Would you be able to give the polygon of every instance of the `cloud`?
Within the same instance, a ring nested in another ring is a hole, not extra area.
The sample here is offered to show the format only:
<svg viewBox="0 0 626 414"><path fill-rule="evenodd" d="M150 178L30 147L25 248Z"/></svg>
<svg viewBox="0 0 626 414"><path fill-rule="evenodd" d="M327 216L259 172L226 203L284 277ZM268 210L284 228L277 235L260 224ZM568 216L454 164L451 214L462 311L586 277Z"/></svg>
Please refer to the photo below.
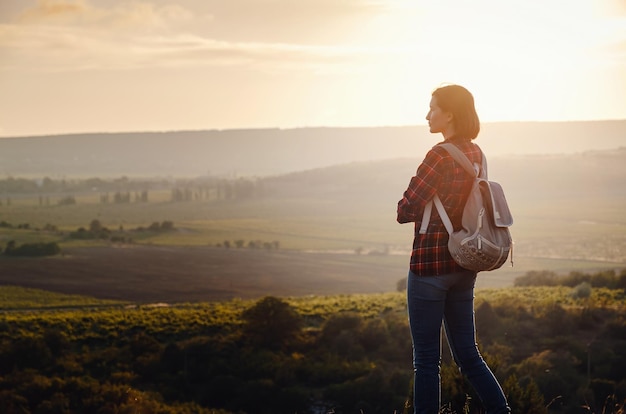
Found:
<svg viewBox="0 0 626 414"><path fill-rule="evenodd" d="M19 14L17 20L21 22L35 22L53 19L60 19L64 20L69 19L73 19L84 14L89 11L89 8L83 0L38 0L36 5L28 8Z"/></svg>
<svg viewBox="0 0 626 414"><path fill-rule="evenodd" d="M20 24L46 24L118 26L132 28L163 28L182 24L195 29L202 28L195 23L211 21L214 28L224 25L218 29L228 34L241 33L248 33L254 36L271 35L271 30L281 34L283 29L297 27L301 33L318 29L327 29L330 22L350 18L360 18L366 15L372 16L390 7L378 0L235 0L211 2L176 0L168 2L139 0L110 5L98 0L38 0L35 4L17 13L14 22Z"/></svg>
<svg viewBox="0 0 626 414"><path fill-rule="evenodd" d="M401 36L404 30L415 30L417 18L434 17L428 14L442 11L417 7L412 0L232 0L221 2L205 2L161 3L142 1L116 3L109 7L95 0L38 0L35 4L17 13L12 21L0 26L0 70L72 71L93 69L104 70L123 70L160 67L238 67L274 73L290 72L328 74L363 72L403 57L410 61L416 56L428 56L434 60L443 50L442 44L458 45L458 38L445 38L445 24L434 41L419 38L423 32L414 32L412 36ZM513 11L492 9L490 14L476 14L478 26L467 32L465 40L473 44L475 48L463 48L458 51L461 55L474 55L479 47L486 53L505 55L510 62L528 59L557 64L562 54L554 53L555 48L563 50L596 47L602 41L605 46L603 55L615 61L624 60L614 43L624 40L624 19L615 18L613 28L602 36L590 28L552 20L555 16L535 15L536 9L524 5L525 24L513 22ZM368 26L389 13L404 14L403 26L398 28L378 22L379 26ZM509 39L508 48L500 49L492 36L496 31L499 39ZM458 13L452 17L466 18L465 13ZM578 52L580 63L587 55ZM355 35L367 30L367 37ZM564 33L572 40L566 43Z"/></svg>
<svg viewBox="0 0 626 414"><path fill-rule="evenodd" d="M136 30L141 29L161 29L188 21L193 17L193 13L185 8L175 4L158 6L150 2L140 1L125 3L108 8L99 6L85 0L38 0L36 4L24 10L16 16L14 23L21 25L39 25L88 26L94 28L107 28Z"/></svg>
<svg viewBox="0 0 626 414"><path fill-rule="evenodd" d="M106 8L85 0L38 0L36 4L18 13L12 22L0 26L0 70L70 71L91 69L106 70L124 70L148 67L215 66L243 65L261 70L275 72L298 70L312 70L318 73L342 72L346 70L348 60L360 62L384 52L380 49L350 46L314 44L310 42L300 43L283 33L277 40L266 40L263 35L268 27L297 23L295 13L321 22L355 10L370 10L380 8L375 3L359 0L319 0L313 1L303 0L296 8L293 2L282 0L272 0L219 2L215 7L190 10L175 4L157 5L145 2L133 2ZM236 10L237 5L244 6L245 13ZM241 36L241 33L258 33L258 35ZM308 29L304 28L293 33L300 33ZM312 30L321 30L314 25Z"/></svg>
<svg viewBox="0 0 626 414"><path fill-rule="evenodd" d="M112 34L107 31L75 27L1 25L0 30L0 43L4 58L0 60L0 69L10 69L21 65L23 70L52 71L99 69L117 70L159 66L164 67L195 66L255 65L266 68L299 64L339 63L348 57L380 53L375 50L326 46L318 46L277 43L233 42L186 34L165 35L127 34Z"/></svg>

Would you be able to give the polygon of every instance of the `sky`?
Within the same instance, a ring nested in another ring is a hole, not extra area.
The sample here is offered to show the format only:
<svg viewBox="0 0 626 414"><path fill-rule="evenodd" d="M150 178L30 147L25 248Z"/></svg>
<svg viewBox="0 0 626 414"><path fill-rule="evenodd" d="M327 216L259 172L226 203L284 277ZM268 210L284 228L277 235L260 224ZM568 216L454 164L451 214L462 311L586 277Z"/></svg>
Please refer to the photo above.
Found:
<svg viewBox="0 0 626 414"><path fill-rule="evenodd" d="M154 131L335 126L384 126L424 124L432 90L442 84L459 83L473 92L482 122L515 121L626 119L626 0L179 0L3 0L0 4L0 137L92 132Z"/></svg>

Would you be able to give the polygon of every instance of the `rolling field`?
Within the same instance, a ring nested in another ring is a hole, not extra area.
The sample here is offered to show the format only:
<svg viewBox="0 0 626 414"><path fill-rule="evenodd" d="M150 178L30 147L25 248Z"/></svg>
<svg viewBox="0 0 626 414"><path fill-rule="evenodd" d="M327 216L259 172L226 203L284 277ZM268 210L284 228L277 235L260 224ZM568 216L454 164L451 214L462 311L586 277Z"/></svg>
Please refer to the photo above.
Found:
<svg viewBox="0 0 626 414"><path fill-rule="evenodd" d="M36 195L13 196L0 205L0 221L9 224L0 228L0 249L13 239L17 244L56 241L64 252L62 256L50 258L12 258L0 256L0 284L33 287L59 292L83 294L99 298L141 302L177 302L255 298L265 295L292 296L388 292L397 290L398 281L406 277L413 233L412 225L398 225L394 219L397 190L347 193L338 189L322 194L297 183L310 191L256 199L171 202L167 191L152 191L148 203L102 204L94 193L77 194L75 205L42 204ZM515 278L533 270L547 270L563 273L626 268L626 219L623 214L626 203L623 197L534 199L512 195L510 202L515 221L512 231L515 242L513 268L508 264L499 270L480 274L477 287L484 288L512 286ZM88 229L92 220L97 220L114 233L133 240L128 244L113 244L107 241L70 239L67 235L81 227ZM135 230L166 219L174 223L175 231L157 233ZM257 248L248 247L253 241Z"/></svg>

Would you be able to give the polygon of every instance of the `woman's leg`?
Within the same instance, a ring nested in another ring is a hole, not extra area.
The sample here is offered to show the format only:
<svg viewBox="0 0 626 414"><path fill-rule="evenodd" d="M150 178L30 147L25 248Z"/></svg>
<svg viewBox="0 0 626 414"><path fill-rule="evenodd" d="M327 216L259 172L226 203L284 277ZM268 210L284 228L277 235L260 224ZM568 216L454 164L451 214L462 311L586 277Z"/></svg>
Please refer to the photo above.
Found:
<svg viewBox="0 0 626 414"><path fill-rule="evenodd" d="M410 328L413 344L414 390L414 414L438 414L440 406L440 374L441 352L441 330L446 294L446 286L438 276L417 276L409 271L407 286L407 302Z"/></svg>
<svg viewBox="0 0 626 414"><path fill-rule="evenodd" d="M476 341L474 313L474 286L476 274L469 272L460 276L455 284L449 289L445 306L444 317L444 324L448 341L453 356L462 373L467 377L479 396L488 414L502 414L510 412L505 396L498 382L480 354Z"/></svg>

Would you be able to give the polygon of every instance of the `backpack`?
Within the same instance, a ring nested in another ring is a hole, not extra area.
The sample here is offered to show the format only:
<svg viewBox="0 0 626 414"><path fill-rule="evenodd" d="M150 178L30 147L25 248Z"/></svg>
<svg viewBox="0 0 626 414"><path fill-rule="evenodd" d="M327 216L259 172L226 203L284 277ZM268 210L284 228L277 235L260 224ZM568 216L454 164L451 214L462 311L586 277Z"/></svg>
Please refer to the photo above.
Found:
<svg viewBox="0 0 626 414"><path fill-rule="evenodd" d="M425 234L434 204L449 234L448 248L453 259L462 267L476 272L493 270L501 267L511 253L511 265L513 265L512 248L513 244L509 228L514 222L500 184L488 180L486 159L481 149L482 165L472 164L465 154L452 143L442 143L441 146L470 174L475 178L462 214L462 226L459 230L455 231L442 203L437 194L427 203L423 216L419 234Z"/></svg>

